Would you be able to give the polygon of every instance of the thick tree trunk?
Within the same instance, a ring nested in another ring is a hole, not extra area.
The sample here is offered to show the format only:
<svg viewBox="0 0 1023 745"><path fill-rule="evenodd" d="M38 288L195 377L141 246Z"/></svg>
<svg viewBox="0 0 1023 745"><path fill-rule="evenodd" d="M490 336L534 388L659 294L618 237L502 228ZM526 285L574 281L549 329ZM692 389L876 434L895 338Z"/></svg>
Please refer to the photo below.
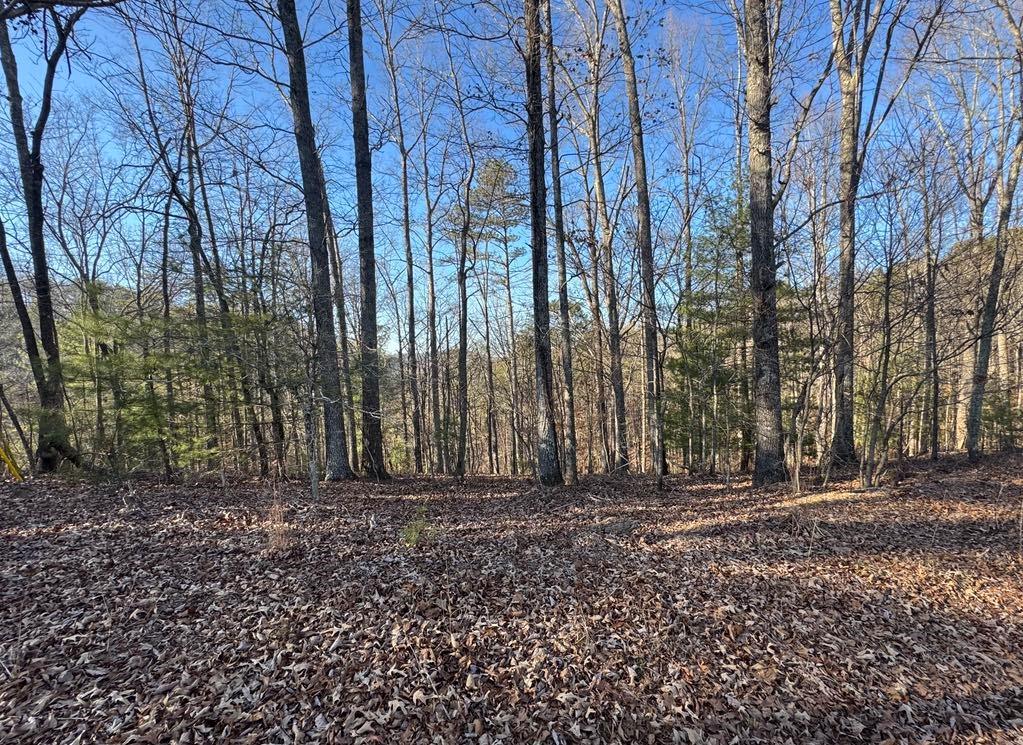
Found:
<svg viewBox="0 0 1023 745"><path fill-rule="evenodd" d="M839 195L839 235L840 243L837 333L835 341L835 424L832 443L832 458L838 464L850 464L856 461L853 424L854 396L854 330L856 227L856 205L860 172L858 151L859 113L859 99L849 73L840 70L842 109L840 124L839 158L840 162Z"/></svg>
<svg viewBox="0 0 1023 745"><path fill-rule="evenodd" d="M756 432L756 446L753 481L757 485L780 481L787 477L784 459L781 415L774 222L775 202L772 177L771 106L771 55L766 0L746 0L747 108L749 123L750 216L751 226L751 275L754 401Z"/></svg>
<svg viewBox="0 0 1023 745"><path fill-rule="evenodd" d="M541 484L549 487L563 482L558 452L558 441L555 422L554 387L550 340L548 265L546 230L546 190L544 160L543 96L541 75L542 41L539 7L539 0L524 0L526 103L529 170L530 210L534 319L534 345L537 407L536 414L537 438L537 476Z"/></svg>
<svg viewBox="0 0 1023 745"><path fill-rule="evenodd" d="M380 372L377 330L376 275L372 183L372 165L370 149L360 0L347 0L349 51L359 244L361 295L361 341L363 468L367 475L377 480L388 478L384 460L380 395Z"/></svg>
<svg viewBox="0 0 1023 745"><path fill-rule="evenodd" d="M837 333L835 341L835 430L832 436L832 456L837 464L853 464L856 458L853 436L853 337L855 313L856 215L856 195L858 180L855 131L850 128L859 126L848 121L853 117L843 104L841 135L839 147L840 155L839 176L839 279Z"/></svg>
<svg viewBox="0 0 1023 745"><path fill-rule="evenodd" d="M301 172L312 267L312 300L316 329L315 339L317 368L323 403L327 461L326 473L328 481L354 478L349 462L341 406L341 390L330 288L330 272L325 225L325 189L310 109L304 50L294 0L278 0L278 10L283 30L289 70L289 95Z"/></svg>

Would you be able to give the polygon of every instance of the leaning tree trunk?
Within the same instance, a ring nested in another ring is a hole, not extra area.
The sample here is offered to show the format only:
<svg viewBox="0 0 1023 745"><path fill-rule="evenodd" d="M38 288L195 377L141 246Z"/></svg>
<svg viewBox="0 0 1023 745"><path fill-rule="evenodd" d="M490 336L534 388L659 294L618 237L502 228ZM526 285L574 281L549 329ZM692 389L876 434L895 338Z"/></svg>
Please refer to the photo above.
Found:
<svg viewBox="0 0 1023 745"><path fill-rule="evenodd" d="M380 370L377 332L376 275L372 183L372 165L370 149L360 0L347 0L349 51L359 244L361 293L361 338L363 437L362 465L367 475L376 479L388 479L384 461L380 393Z"/></svg>
<svg viewBox="0 0 1023 745"><path fill-rule="evenodd" d="M622 0L613 0L612 9L615 17L625 74L636 184L637 212L636 236L642 280L642 304L647 424L648 442L651 463L660 489L665 471L660 397L657 382L657 320L651 227L650 203L646 167L643 129L635 67Z"/></svg>
<svg viewBox="0 0 1023 745"><path fill-rule="evenodd" d="M6 20L0 20L0 56L6 83L9 114L25 204L38 320L38 344L33 331L25 337L26 351L32 356L31 347L35 347L36 357L42 364L33 370L40 403L36 461L38 468L45 472L55 470L65 457L78 464L78 455L70 445L63 407L64 387L44 235L45 217L43 202L43 166L41 158L41 146L50 110L54 79L57 67L64 55L69 36L86 8L79 8L64 22L57 21L56 40L47 55L42 87L39 115L31 131L27 131L16 60L9 36ZM46 359L37 355L39 344Z"/></svg>
<svg viewBox="0 0 1023 745"><path fill-rule="evenodd" d="M973 373L966 425L966 448L969 459L974 462L981 456L981 443L983 402L986 385L1001 284L1009 238L1009 222L1012 212L1013 200L1023 157L1023 129L1021 129L1010 161L1005 183L1000 197L995 239L995 249L982 310L977 352Z"/></svg>
<svg viewBox="0 0 1023 745"><path fill-rule="evenodd" d="M756 441L753 482L758 485L784 480L787 476L784 461L780 393L780 378L774 242L774 199L772 175L771 112L771 55L766 0L746 0L747 108L749 123L749 149L752 323Z"/></svg>
<svg viewBox="0 0 1023 745"><path fill-rule="evenodd" d="M304 50L294 0L278 0L278 10L283 30L289 70L289 95L300 165L312 267L312 303L316 328L315 337L317 371L323 397L324 423L327 456L326 475L328 480L348 479L355 477L350 467L341 406L341 388L331 296L329 259L325 228L325 189L310 109Z"/></svg>
<svg viewBox="0 0 1023 745"><path fill-rule="evenodd" d="M548 267L546 232L546 192L544 158L544 133L541 70L541 56L542 42L538 0L524 0L524 13L526 39L524 52L525 60L527 130L528 147L534 322L534 343L537 407L537 477L545 487L563 483L558 453L558 442L555 423L554 386L550 342Z"/></svg>

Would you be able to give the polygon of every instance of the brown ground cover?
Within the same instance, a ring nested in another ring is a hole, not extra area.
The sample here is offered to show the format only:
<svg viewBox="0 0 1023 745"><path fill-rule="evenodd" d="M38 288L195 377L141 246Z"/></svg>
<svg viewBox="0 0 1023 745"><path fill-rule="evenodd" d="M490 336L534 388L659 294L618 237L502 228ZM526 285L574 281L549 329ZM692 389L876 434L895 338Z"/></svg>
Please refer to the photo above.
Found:
<svg viewBox="0 0 1023 745"><path fill-rule="evenodd" d="M144 483L121 487L52 481L0 486L0 741L42 743L567 742L1023 742L1023 458L1005 456L974 468L961 461L919 466L897 486L865 492L843 483L795 497L783 489L750 492L749 486L673 477L659 494L643 479L591 480L578 487L542 492L526 480L474 478L465 481L402 479L383 484L327 485L319 503L311 503L298 485L166 486Z"/></svg>

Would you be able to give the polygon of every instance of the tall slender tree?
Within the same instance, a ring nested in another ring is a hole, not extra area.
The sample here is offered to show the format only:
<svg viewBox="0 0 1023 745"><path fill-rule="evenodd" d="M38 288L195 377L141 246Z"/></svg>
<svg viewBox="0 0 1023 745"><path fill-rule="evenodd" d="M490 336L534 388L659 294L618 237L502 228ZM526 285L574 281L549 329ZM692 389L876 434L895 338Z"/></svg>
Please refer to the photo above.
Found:
<svg viewBox="0 0 1023 745"><path fill-rule="evenodd" d="M372 165L369 135L363 43L363 35L360 0L347 0L349 60L355 165L361 296L361 342L363 467L366 474L375 479L388 479L384 461L382 415L380 397L380 369L377 326L376 269L372 183Z"/></svg>
<svg viewBox="0 0 1023 745"><path fill-rule="evenodd" d="M330 283L330 268L326 230L326 193L310 108L304 46L294 0L278 0L277 6L279 19L282 27L289 72L289 98L301 173L312 268L312 300L315 323L315 356L320 390L322 394L326 453L326 476L329 481L353 478L354 474L350 467L342 411L342 395Z"/></svg>
<svg viewBox="0 0 1023 745"><path fill-rule="evenodd" d="M410 184L411 147L408 143L403 115L403 99L399 85L402 72L398 62L393 26L396 14L393 8L386 7L386 3L381 1L378 5L381 19L382 35L394 120L395 143L399 151L401 172L402 232L406 277L406 301L409 391L411 396L414 467L416 473L423 472L422 409L418 354L417 349L417 331L415 304L415 278L412 239Z"/></svg>
<svg viewBox="0 0 1023 745"><path fill-rule="evenodd" d="M556 83L556 61L551 0L545 2L546 16L548 124L550 133L551 177L555 246L558 277L559 316L561 336L561 355L565 413L564 458L564 477L567 484L575 484L578 478L576 422L572 337L565 244L566 240L562 186L559 128L560 119Z"/></svg>
<svg viewBox="0 0 1023 745"><path fill-rule="evenodd" d="M540 17L539 0L524 0L525 45L524 50L526 86L526 122L529 160L529 179L534 325L534 348L536 381L537 477L542 485L551 486L563 483L558 451L558 441L555 422L554 389L550 336L547 242L546 229L546 197L542 75L541 71L543 43Z"/></svg>
<svg viewBox="0 0 1023 745"><path fill-rule="evenodd" d="M965 444L969 459L976 461L981 453L983 404L1009 238L1008 231L1023 160L1023 107L1019 102L1023 89L1023 14L1016 5L1005 0L998 0L996 4L1011 35L1013 65L1002 75L998 75L995 84L997 99L1008 102L1003 113L1005 137L999 141L998 166L996 175L997 207L993 255L988 275L988 281L980 314L979 335L970 391Z"/></svg>
<svg viewBox="0 0 1023 745"><path fill-rule="evenodd" d="M831 456L837 463L852 463L855 459L854 426L854 369L855 289L857 232L856 223L857 203L869 146L879 126L887 117L913 69L927 50L941 15L943 4L940 0L914 24L908 17L911 5L910 0L829 0L832 29L832 54L839 84L841 111L839 126L839 229L840 257L836 339L834 343L835 417ZM915 41L907 56L901 80L894 85L886 102L882 98L892 55L896 52L896 32L904 25L912 26ZM875 60L873 53L876 45L880 50Z"/></svg>
<svg viewBox="0 0 1023 745"><path fill-rule="evenodd" d="M665 462L663 450L663 432L660 394L657 378L658 324L656 303L650 201L645 152L643 124L635 65L623 0L612 0L612 9L615 19L625 75L636 191L636 235L642 287L642 307L645 377L645 403L649 449L652 467L660 488L665 472Z"/></svg>

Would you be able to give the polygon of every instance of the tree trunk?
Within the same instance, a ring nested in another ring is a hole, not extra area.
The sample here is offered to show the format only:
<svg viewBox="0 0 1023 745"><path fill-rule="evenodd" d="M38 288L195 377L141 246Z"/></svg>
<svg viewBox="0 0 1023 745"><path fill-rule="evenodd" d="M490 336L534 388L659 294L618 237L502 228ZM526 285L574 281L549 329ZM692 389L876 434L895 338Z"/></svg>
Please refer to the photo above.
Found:
<svg viewBox="0 0 1023 745"><path fill-rule="evenodd" d="M555 422L554 387L550 341L548 266L546 231L546 190L544 160L544 134L541 65L542 38L538 0L524 0L526 101L530 204L531 242L534 316L534 344L537 408L537 476L541 484L549 487L563 482L558 453L558 442Z"/></svg>
<svg viewBox="0 0 1023 745"><path fill-rule="evenodd" d="M407 146L402 111L402 101L399 89L399 68L396 58L394 41L392 35L392 12L381 4L380 8L383 31L383 38L392 103L394 109L397 144L401 160L402 224L406 274L406 297L409 391L411 396L414 463L415 473L423 473L422 409L416 334L415 282L411 232L411 217L409 175L410 152Z"/></svg>
<svg viewBox="0 0 1023 745"><path fill-rule="evenodd" d="M622 0L613 0L612 7L616 22L625 75L636 185L637 212L636 235L642 283L642 308L645 374L645 393L646 423L651 465L657 479L657 487L661 487L664 475L663 431L660 399L656 376L658 323L656 307L650 205L645 156L643 126L635 67Z"/></svg>
<svg viewBox="0 0 1023 745"><path fill-rule="evenodd" d="M590 115L590 138L595 173L594 188L597 212L600 224L600 258L603 264L605 298L608 318L608 345L610 356L610 378L613 400L614 473L626 473L629 469L629 460L624 385L622 369L621 331L619 316L617 286L614 265L612 231L606 198L599 131L599 101L596 88L592 102L595 111Z"/></svg>
<svg viewBox="0 0 1023 745"><path fill-rule="evenodd" d="M515 337L516 332L511 284L511 252L510 241L507 230L504 230L503 237L505 282L509 344L510 411L510 458L509 469L512 475L517 475L519 471L519 461L522 449L520 442L521 436L521 427L518 360L516 352Z"/></svg>
<svg viewBox="0 0 1023 745"><path fill-rule="evenodd" d="M40 113L31 132L27 132L16 59L9 36L7 20L0 20L0 57L6 82L9 114L26 210L29 243L33 266L33 275L38 323L38 345L33 331L31 344L25 334L26 350L30 357L34 355L40 364L33 371L40 403L36 460L37 467L44 472L54 471L64 457L78 464L78 455L70 446L63 408L63 379L44 235L45 219L43 203L43 187L44 181L41 147L52 99L53 83L57 67L64 55L69 35L84 12L84 8L75 11L64 23L57 23L56 38L52 48L48 49L40 103ZM45 356L45 362L39 354L39 344Z"/></svg>
<svg viewBox="0 0 1023 745"><path fill-rule="evenodd" d="M835 342L835 424L832 443L832 458L838 464L850 464L856 461L853 423L854 395L854 322L856 231L855 222L860 169L858 154L859 104L856 81L851 72L839 62L839 67L842 107L839 149L839 240L840 244L837 331Z"/></svg>
<svg viewBox="0 0 1023 745"><path fill-rule="evenodd" d="M341 390L330 288L330 272L325 225L325 187L310 109L304 50L294 0L278 0L278 10L283 30L289 70L289 95L301 172L312 267L312 300L316 329L315 338L317 369L323 401L327 461L326 472L328 481L354 478L349 462L341 408Z"/></svg>
<svg viewBox="0 0 1023 745"><path fill-rule="evenodd" d="M347 317L339 242L333 225L332 214L329 204L325 203L327 237L329 249L329 259L332 276L333 295L337 317L340 354L340 369L343 397L343 416L346 423L346 431L351 470L357 473L359 469L358 448L358 434L355 415L355 404L353 391Z"/></svg>
<svg viewBox="0 0 1023 745"><path fill-rule="evenodd" d="M468 338L467 258L470 223L470 183L467 178L461 208L463 212L462 222L459 232L458 257L456 279L458 294L458 338L457 361L457 433L456 456L453 472L455 476L462 477L466 472L466 456L468 432L468 371L467 366Z"/></svg>
<svg viewBox="0 0 1023 745"><path fill-rule="evenodd" d="M423 151L423 186L424 200L427 206L426 225L427 275L427 325L429 349L431 413L432 420L434 456L433 471L437 474L444 473L447 467L444 444L444 435L441 418L440 371L438 343L434 258L434 204L430 195L430 179L428 151L424 142Z"/></svg>
<svg viewBox="0 0 1023 745"><path fill-rule="evenodd" d="M924 238L926 246L925 267L926 274L925 281L926 300L924 321L926 354L929 382L929 443L930 459L935 460L939 459L940 393L940 378L937 339L936 286L938 267L938 261L931 247L931 232L930 215L928 210L924 232Z"/></svg>
<svg viewBox="0 0 1023 745"><path fill-rule="evenodd" d="M564 475L566 484L572 485L578 482L576 422L572 340L565 247L565 233L559 145L559 115L556 96L555 61L551 0L545 2L546 14L548 124L550 136L551 177L555 244L558 278L560 323L562 348L561 353L565 415Z"/></svg>
<svg viewBox="0 0 1023 745"><path fill-rule="evenodd" d="M369 477L380 480L388 478L384 460L380 395L380 370L377 331L376 277L372 183L372 165L370 149L360 0L347 0L349 53L359 242L361 298L361 340L363 469Z"/></svg>
<svg viewBox="0 0 1023 745"><path fill-rule="evenodd" d="M781 415L774 222L775 202L772 177L771 108L772 104L770 38L768 28L768 15L765 0L746 0L747 112L749 123L749 155L751 250L751 275L754 401L756 434L753 483L759 485L785 480L787 476L784 461Z"/></svg>
<svg viewBox="0 0 1023 745"><path fill-rule="evenodd" d="M1003 271L1009 240L1009 221L1011 217L1015 192L1023 157L1023 129L1021 129L1012 152L1005 183L1001 189L995 237L995 248L988 280L988 285L982 309L979 335L966 423L966 438L965 443L968 456L972 462L981 456L981 443L983 402L986 385Z"/></svg>
<svg viewBox="0 0 1023 745"><path fill-rule="evenodd" d="M484 334L484 346L486 369L486 418L488 462L490 473L495 474L500 473L500 461L498 445L498 432L496 408L495 378L494 374L490 312L490 261L488 255L485 259L484 270L480 279L481 298L480 303L483 316Z"/></svg>

